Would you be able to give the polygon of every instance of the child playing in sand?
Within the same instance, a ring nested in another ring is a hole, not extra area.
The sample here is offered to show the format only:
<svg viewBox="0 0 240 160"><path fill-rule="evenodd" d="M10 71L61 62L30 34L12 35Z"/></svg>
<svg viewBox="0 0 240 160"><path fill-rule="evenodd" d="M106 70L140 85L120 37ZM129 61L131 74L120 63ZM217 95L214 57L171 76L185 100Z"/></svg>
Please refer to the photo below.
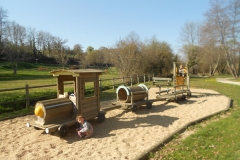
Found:
<svg viewBox="0 0 240 160"><path fill-rule="evenodd" d="M78 115L76 118L76 122L77 120L80 124L80 127L76 129L77 132L80 137L86 137L86 138L91 136L93 133L93 128L92 126L89 122L85 121L82 115Z"/></svg>

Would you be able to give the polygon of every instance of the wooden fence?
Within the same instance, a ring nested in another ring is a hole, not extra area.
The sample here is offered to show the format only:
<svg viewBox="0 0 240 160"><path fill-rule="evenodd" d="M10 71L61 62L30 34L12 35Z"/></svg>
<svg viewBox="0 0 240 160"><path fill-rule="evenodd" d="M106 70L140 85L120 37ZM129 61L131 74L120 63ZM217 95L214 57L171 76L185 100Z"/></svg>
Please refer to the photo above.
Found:
<svg viewBox="0 0 240 160"><path fill-rule="evenodd" d="M112 88L114 91L118 86L123 85L131 86L135 84L144 83L148 81L149 83L152 79L151 75L145 76L146 75L140 76L137 75L137 76L126 77L118 78L104 79L99 78L99 86L100 91L103 91L107 89ZM37 100L42 98L46 98L46 99L50 97L50 95L43 96L39 97L30 97L30 89L41 88L43 88L57 86L57 84L48 85L36 86L29 86L28 83L25 87L6 89L1 89L0 92L4 92L21 90L25 90L25 95L27 96L23 99L19 100L8 101L4 102L0 102L0 105L13 104L22 103L26 103L26 108L29 108L30 104L30 101ZM104 85L103 81L107 81L110 83L105 83L108 85ZM69 85L74 83L66 83L63 85ZM56 94L55 95L56 97Z"/></svg>

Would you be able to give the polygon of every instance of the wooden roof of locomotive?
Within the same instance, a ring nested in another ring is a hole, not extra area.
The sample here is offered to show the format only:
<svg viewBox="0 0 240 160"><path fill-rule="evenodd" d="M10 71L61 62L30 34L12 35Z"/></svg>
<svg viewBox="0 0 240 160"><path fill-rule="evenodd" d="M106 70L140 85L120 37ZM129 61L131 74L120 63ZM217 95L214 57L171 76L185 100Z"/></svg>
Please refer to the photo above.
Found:
<svg viewBox="0 0 240 160"><path fill-rule="evenodd" d="M96 73L100 74L104 71L100 70L94 69L83 69L71 70L67 70L62 69L58 70L54 70L50 72L51 74L52 72L53 76L66 75L79 76L80 74L89 73Z"/></svg>

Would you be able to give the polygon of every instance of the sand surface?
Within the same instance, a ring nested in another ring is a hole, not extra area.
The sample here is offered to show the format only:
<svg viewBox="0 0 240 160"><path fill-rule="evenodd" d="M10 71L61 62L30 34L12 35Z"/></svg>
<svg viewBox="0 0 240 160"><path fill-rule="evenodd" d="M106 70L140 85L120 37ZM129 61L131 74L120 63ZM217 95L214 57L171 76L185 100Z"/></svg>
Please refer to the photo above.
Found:
<svg viewBox="0 0 240 160"><path fill-rule="evenodd" d="M123 160L130 159L128 160L136 159L140 155L147 152L151 147L161 142L180 128L191 122L226 109L228 106L228 98L216 92L211 90L195 89L191 89L192 97L178 103L162 101L154 102L151 110L147 110L145 106L139 107L136 113L131 112L131 110L116 109L110 110L106 112L106 120L100 124L98 124L96 119L88 121L94 126L94 133L92 137L87 139L82 139L78 137L74 127L69 128L69 134L63 139L59 138L57 133L53 135L47 134L42 130L35 130L33 127L27 128L25 123L37 117L30 115L2 121L0 121L0 159L34 159L80 159L84 160L95 159L93 160L101 159L108 160L112 159ZM158 88L151 88L149 91L149 99L155 99ZM101 104L102 107L107 104L106 102Z"/></svg>

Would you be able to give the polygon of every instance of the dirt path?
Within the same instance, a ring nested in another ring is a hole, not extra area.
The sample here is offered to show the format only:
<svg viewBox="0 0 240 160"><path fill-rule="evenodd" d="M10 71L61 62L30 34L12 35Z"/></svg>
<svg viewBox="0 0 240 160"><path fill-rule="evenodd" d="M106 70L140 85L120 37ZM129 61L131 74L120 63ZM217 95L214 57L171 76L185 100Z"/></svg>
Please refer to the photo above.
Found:
<svg viewBox="0 0 240 160"><path fill-rule="evenodd" d="M228 79L232 79L230 78L216 78L217 81L223 83L231 84L236 85L240 85L240 82L235 82Z"/></svg>

